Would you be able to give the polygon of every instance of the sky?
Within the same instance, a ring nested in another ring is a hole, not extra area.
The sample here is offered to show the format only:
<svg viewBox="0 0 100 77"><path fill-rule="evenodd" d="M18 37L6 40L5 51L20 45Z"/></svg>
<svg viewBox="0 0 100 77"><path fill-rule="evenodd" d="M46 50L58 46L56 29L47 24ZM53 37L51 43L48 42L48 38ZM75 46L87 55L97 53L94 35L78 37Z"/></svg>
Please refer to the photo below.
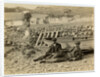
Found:
<svg viewBox="0 0 100 77"><path fill-rule="evenodd" d="M40 5L36 5L24 4L19 4L9 3L5 3L5 5L3 6L10 8L18 7L22 7L30 9L34 9L38 6Z"/></svg>
<svg viewBox="0 0 100 77"><path fill-rule="evenodd" d="M22 7L29 9L34 9L39 6L45 7L49 7L49 5L39 5L27 4L19 4L15 3L17 4L13 3L5 3L4 6L9 8Z"/></svg>
<svg viewBox="0 0 100 77"><path fill-rule="evenodd" d="M50 7L51 5L50 6L48 5L37 5L29 4L25 4L13 3L5 3L5 5L4 6L9 8L22 7L29 9L34 9L39 6L46 7ZM72 7L74 6L69 6ZM52 5L52 6L53 6L54 5ZM67 5L67 7L68 7L68 6Z"/></svg>

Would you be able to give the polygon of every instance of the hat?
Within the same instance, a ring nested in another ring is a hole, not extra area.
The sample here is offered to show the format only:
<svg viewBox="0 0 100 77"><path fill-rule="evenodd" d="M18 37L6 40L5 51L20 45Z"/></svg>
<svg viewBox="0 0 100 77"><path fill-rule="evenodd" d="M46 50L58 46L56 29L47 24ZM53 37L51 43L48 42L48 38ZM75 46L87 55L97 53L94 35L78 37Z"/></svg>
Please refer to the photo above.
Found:
<svg viewBox="0 0 100 77"><path fill-rule="evenodd" d="M74 43L77 45L80 45L80 41L78 41Z"/></svg>
<svg viewBox="0 0 100 77"><path fill-rule="evenodd" d="M57 39L55 38L53 38L52 41L57 41Z"/></svg>

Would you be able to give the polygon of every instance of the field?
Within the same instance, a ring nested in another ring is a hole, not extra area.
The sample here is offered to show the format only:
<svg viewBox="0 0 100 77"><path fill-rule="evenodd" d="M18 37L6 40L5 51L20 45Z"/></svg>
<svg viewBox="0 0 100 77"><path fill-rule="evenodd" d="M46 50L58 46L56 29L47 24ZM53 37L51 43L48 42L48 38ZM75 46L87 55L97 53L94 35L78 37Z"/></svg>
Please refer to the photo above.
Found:
<svg viewBox="0 0 100 77"><path fill-rule="evenodd" d="M5 66L4 64L5 75L12 74L27 74L42 73L61 72L79 71L87 71L94 70L94 54L92 53L84 55L84 58L82 60L76 61L71 62L67 61L59 63L45 63L41 64L38 62L34 62L33 59L35 59L40 56L45 54L46 50L47 52L48 47L40 47L39 49L39 47L37 48L41 51L36 51L36 54L32 54L32 56L31 57L27 59L25 55L22 54L22 51L18 50L14 50L13 52L9 53L7 57L4 59L5 61L4 60L5 64L4 62ZM10 34L11 36L9 37L11 41L15 41L16 43L17 39L19 43L23 41L19 41L21 40L21 35L22 35L19 31L17 35L17 32L14 31L9 33L12 33ZM82 44L81 43L81 48L84 48L82 49L87 48L94 49L93 42L94 42L93 39L91 40L86 40L81 42ZM64 47L64 46L67 42L71 45L75 45L72 43L75 41L71 42L70 42L66 39L60 38L62 39L58 39L58 42L61 43L62 46ZM9 46L5 46L5 53L8 52L9 49L13 47ZM87 25L87 23L84 23L84 25ZM8 31L7 34L9 35ZM24 31L24 29L21 30Z"/></svg>
<svg viewBox="0 0 100 77"><path fill-rule="evenodd" d="M57 63L44 63L40 64L39 62L35 62L32 60L44 54L44 52L48 49L46 48L42 48L42 51L41 52L37 52L37 53L32 55L32 57L28 59L24 57L20 51L16 51L9 54L7 58L5 58L5 69L4 67L5 71L5 75L12 74L27 74L42 73L49 73L54 72L52 73L57 72L63 72L78 71L89 71L94 70L94 57L93 53L91 53L84 55L84 58L82 60L70 62L68 61ZM7 47L5 50L7 49L8 51Z"/></svg>
<svg viewBox="0 0 100 77"><path fill-rule="evenodd" d="M37 47L41 50L39 51L37 51L36 54L32 54L32 56L31 57L27 59L25 55L22 54L22 51L18 50L14 50L13 52L9 53L7 57L5 59L4 67L5 71L5 75L12 74L27 74L42 73L61 72L79 71L87 71L94 70L94 54L92 53L84 55L84 58L82 60L76 61L71 62L67 61L59 63L45 63L41 64L38 62L34 62L33 59L35 59L40 56L45 54L46 50L47 52L48 47L39 47L41 48ZM92 49L90 48L94 49L93 42L94 42L93 39L92 40L88 40L80 42L82 43L81 48L88 48ZM19 43L23 41L19 41L21 40L21 35L20 31L17 35L16 33L18 32L12 32L11 31L12 36L10 38L11 42L13 39L13 41L17 41L18 39ZM58 39L58 42L61 43L61 44L64 48L64 44L68 43L67 42L71 45L75 45L72 43L75 41L71 42L70 42L66 39L60 38L62 39ZM7 50L9 50L11 46L5 46L5 53L9 51ZM16 34L15 36L17 37L14 37L14 33ZM8 34L9 36L9 33Z"/></svg>
<svg viewBox="0 0 100 77"><path fill-rule="evenodd" d="M64 72L81 71L90 71L94 70L94 52L88 52L87 49L90 51L93 51L94 49L94 37L93 39L94 33L94 25L93 19L94 21L93 12L93 8L77 7L67 7L59 6L61 7L55 6L47 6L49 7L36 6L36 8L34 9L27 9L19 7L20 8L9 8L5 7L5 41L5 51L4 56L5 54L4 61L4 73L5 75L18 74L27 74L46 73ZM66 48L66 49L74 46L76 41L81 41L80 48L85 51L82 60L74 61L66 61L54 63L46 63L34 62L33 60L39 57L44 55L48 49L49 43L50 45L52 41L50 40L46 40L46 38L57 38L57 42L61 44L62 48ZM26 15L22 12L26 11L26 10L31 12L32 18L27 18L23 17ZM27 57L27 53L31 53L32 56ZM32 53L30 52L32 51L31 50L36 52L34 53ZM25 52L25 54L23 54L23 49ZM25 40L23 37L25 37L26 36ZM35 21L34 19L35 17ZM38 42L38 46L37 44Z"/></svg>

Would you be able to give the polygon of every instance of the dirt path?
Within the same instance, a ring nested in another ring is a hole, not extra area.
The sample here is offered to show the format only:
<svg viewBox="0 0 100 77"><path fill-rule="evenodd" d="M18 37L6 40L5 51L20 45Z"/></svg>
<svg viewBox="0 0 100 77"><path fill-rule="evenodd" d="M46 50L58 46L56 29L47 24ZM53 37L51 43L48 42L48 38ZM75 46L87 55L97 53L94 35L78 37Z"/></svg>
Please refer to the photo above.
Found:
<svg viewBox="0 0 100 77"><path fill-rule="evenodd" d="M27 74L31 73L29 74L36 73L43 73L58 72L62 72L77 71L85 71L94 70L94 55L92 54L85 55L83 59L79 61L75 61L71 62L68 61L59 63L45 63L41 64L38 62L33 62L33 58L37 56L32 55L34 56L33 57L29 59L27 59L20 54L20 52L18 52L14 53L16 52L9 54L9 57L7 58L5 58L5 66L4 64L5 68L5 73L6 75L11 74Z"/></svg>

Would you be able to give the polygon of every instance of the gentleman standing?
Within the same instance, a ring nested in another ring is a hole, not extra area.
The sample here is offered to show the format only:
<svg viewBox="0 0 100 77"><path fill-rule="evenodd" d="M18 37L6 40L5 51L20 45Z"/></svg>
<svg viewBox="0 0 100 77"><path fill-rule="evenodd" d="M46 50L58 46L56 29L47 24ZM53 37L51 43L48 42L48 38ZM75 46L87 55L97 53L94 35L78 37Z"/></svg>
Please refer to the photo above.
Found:
<svg viewBox="0 0 100 77"><path fill-rule="evenodd" d="M22 49L21 47L22 51L22 53L24 56L25 54L28 59L32 54L35 54L35 50L33 45L34 43L32 35L31 25L30 24L30 20L32 16L30 12L28 12L24 14L24 24L25 26L24 35L22 39L23 43L22 44Z"/></svg>

